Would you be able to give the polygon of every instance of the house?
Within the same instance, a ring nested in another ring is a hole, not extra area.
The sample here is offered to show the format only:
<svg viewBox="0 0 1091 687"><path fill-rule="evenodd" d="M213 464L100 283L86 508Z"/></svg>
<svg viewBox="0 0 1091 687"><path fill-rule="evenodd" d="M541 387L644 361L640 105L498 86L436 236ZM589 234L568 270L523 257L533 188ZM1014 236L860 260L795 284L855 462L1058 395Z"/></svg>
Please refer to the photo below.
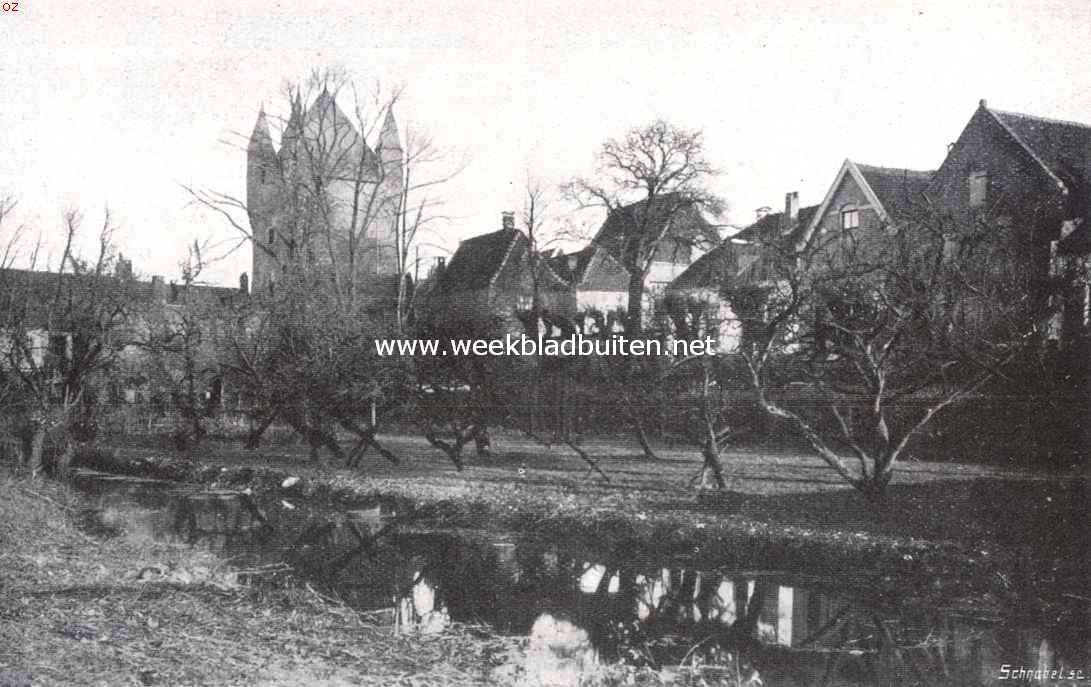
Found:
<svg viewBox="0 0 1091 687"><path fill-rule="evenodd" d="M671 193L655 197L650 204L646 201L634 202L611 211L591 243L602 248L622 266L630 265L638 245L655 243L655 248L648 257L644 286L646 294L645 317L650 320L668 285L699 257L720 243L719 229L702 215L700 208L679 194Z"/></svg>
<svg viewBox="0 0 1091 687"><path fill-rule="evenodd" d="M619 321L619 314L625 311L628 297L629 273L618 260L602 247L593 243L578 251L553 257L548 263L553 272L567 282L569 291L567 310L586 316L602 316L605 322Z"/></svg>
<svg viewBox="0 0 1091 687"><path fill-rule="evenodd" d="M923 206L934 172L866 165L845 159L821 203L813 213L797 238L797 247L820 242L842 248L855 257L882 248L888 236L897 230L900 224L915 219Z"/></svg>
<svg viewBox="0 0 1091 687"><path fill-rule="evenodd" d="M1091 306L1085 257L1091 253L1091 243L1086 236L1091 204L1091 125L993 109L983 99L935 174L930 190L939 206L953 217L985 217L994 231L1003 232L1005 270L996 269L998 277L1018 280L1042 313L1051 312L1050 335L1061 343L1087 338Z"/></svg>
<svg viewBox="0 0 1091 687"><path fill-rule="evenodd" d="M740 318L724 295L725 288L732 287L739 294L737 286L742 283L758 286L769 278L769 262L777 253L769 248L780 242L794 243L815 215L819 206L799 207L798 192L786 193L784 212L772 213L767 207L759 210L757 221L722 242L717 247L700 257L669 284L664 295L664 307L669 316L674 336L680 339L714 338L721 353L737 350L744 334Z"/></svg>
<svg viewBox="0 0 1091 687"><path fill-rule="evenodd" d="M184 287L155 275L149 281L133 278L131 261L119 258L113 274L73 274L9 268L0 270L0 368L10 369L17 366L43 386L52 402L66 398L73 370L87 365L101 347L110 347L118 353L109 374L100 373L86 383L84 402L94 398L109 403L133 402L162 395L166 391L155 381L156 373L169 374L175 370L154 370L145 344L149 333L158 326L175 327L184 306L196 306L209 323L237 303L249 301L247 274L241 275L239 289L201 285ZM209 382L217 402L222 398L223 384L213 362L209 362ZM23 345L15 346L18 336L23 337ZM214 337L204 336L206 343Z"/></svg>
<svg viewBox="0 0 1091 687"><path fill-rule="evenodd" d="M558 314L571 310L568 284L553 271L546 260L532 260L530 242L526 234L514 227L514 213L502 213L502 229L462 241L450 261L438 276L425 317L432 326L449 331L455 330L493 335L524 330L526 315L532 310L534 295L534 280L531 267L532 261L538 265L539 306L545 313Z"/></svg>

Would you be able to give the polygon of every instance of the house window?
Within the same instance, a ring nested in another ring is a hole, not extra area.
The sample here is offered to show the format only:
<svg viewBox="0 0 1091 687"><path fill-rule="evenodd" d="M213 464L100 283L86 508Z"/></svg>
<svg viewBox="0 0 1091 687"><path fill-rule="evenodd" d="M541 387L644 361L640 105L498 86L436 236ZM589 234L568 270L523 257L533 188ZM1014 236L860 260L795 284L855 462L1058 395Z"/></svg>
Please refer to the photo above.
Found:
<svg viewBox="0 0 1091 687"><path fill-rule="evenodd" d="M953 234L945 233L943 237L943 257L945 261L953 261L957 257L959 250L959 243L957 239Z"/></svg>
<svg viewBox="0 0 1091 687"><path fill-rule="evenodd" d="M969 203L970 207L980 207L984 205L986 201L988 182L988 176L986 171L978 171L970 174L968 181L969 185Z"/></svg>
<svg viewBox="0 0 1091 687"><path fill-rule="evenodd" d="M841 209L841 230L847 230L854 229L859 227L859 210L849 204Z"/></svg>
<svg viewBox="0 0 1091 687"><path fill-rule="evenodd" d="M50 360L53 365L59 365L61 361L67 359L68 343L68 337L64 334L52 334L49 336L48 351L50 356Z"/></svg>

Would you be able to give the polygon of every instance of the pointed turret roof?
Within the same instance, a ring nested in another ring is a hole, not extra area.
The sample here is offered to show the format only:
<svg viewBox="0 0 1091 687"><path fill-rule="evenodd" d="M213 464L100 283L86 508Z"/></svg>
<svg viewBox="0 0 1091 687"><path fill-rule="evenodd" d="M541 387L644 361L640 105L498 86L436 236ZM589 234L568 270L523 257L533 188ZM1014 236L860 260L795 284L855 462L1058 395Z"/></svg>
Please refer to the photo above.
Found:
<svg viewBox="0 0 1091 687"><path fill-rule="evenodd" d="M261 107L250 139L248 149L253 152L271 152L275 153L273 146L268 123L263 106Z"/></svg>
<svg viewBox="0 0 1091 687"><path fill-rule="evenodd" d="M302 100L298 90L294 97L291 98L291 112L283 133L281 142L280 155L282 161L291 153L302 131Z"/></svg>
<svg viewBox="0 0 1091 687"><path fill-rule="evenodd" d="M398 129L392 107L388 108L386 114L379 138L379 149L383 151L403 151Z"/></svg>

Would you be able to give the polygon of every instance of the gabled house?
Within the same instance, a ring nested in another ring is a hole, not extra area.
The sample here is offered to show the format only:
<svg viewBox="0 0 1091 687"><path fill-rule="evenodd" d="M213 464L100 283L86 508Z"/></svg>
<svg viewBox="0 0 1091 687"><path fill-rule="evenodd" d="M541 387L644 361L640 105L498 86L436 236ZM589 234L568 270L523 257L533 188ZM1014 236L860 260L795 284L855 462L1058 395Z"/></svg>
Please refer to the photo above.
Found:
<svg viewBox="0 0 1091 687"><path fill-rule="evenodd" d="M659 303L668 285L699 257L721 243L719 229L705 218L698 207L677 193L659 195L649 204L643 201L623 206L610 213L592 241L593 245L601 247L623 267L628 264L637 242L656 243L644 282L646 296L645 315L650 319L655 305Z"/></svg>
<svg viewBox="0 0 1091 687"><path fill-rule="evenodd" d="M549 265L554 272L569 284L571 305L575 312L593 311L604 314L625 310L629 283L629 273L620 262L603 248L595 244L591 244L578 251L553 257L549 261Z"/></svg>
<svg viewBox="0 0 1091 687"><path fill-rule="evenodd" d="M890 234L896 231L901 223L912 220L925 204L925 193L929 188L934 172L865 165L846 159L836 175L823 200L803 227L797 239L797 247L820 242L831 247L838 247L853 255L881 249Z"/></svg>
<svg viewBox="0 0 1091 687"><path fill-rule="evenodd" d="M771 248L776 244L793 245L814 217L819 206L799 207L798 192L786 193L784 212L762 212L758 220L698 259L669 284L664 294L664 308L669 316L673 335L680 339L692 340L708 336L716 340L719 352L737 351L744 335L740 317L724 295L727 288L739 293L739 287L748 285L757 289L771 277L769 261L775 259L777 252Z"/></svg>
<svg viewBox="0 0 1091 687"><path fill-rule="evenodd" d="M945 212L957 217L986 217L995 231L1005 232L1003 239L1008 246L1004 278L1019 280L1043 312L1054 311L1050 335L1062 341L1086 338L1091 307L1086 259L1091 247L1086 235L1091 212L1091 125L993 109L983 99L936 172L930 192Z"/></svg>
<svg viewBox="0 0 1091 687"><path fill-rule="evenodd" d="M514 215L504 212L501 230L463 240L432 288L426 317L433 326L448 330L456 330L477 335L493 335L524 330L526 315L532 311L534 295L533 263L537 264L539 307L546 313L561 313L570 310L568 284L553 271L546 260L532 260L529 238L514 226Z"/></svg>

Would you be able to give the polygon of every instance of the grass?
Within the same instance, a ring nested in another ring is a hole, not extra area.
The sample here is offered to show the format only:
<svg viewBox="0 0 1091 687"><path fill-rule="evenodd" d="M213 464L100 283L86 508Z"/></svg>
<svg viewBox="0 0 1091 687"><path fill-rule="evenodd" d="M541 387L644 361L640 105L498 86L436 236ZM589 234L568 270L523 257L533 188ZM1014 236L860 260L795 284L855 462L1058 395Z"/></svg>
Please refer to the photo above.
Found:
<svg viewBox="0 0 1091 687"><path fill-rule="evenodd" d="M783 452L735 451L724 454L730 484L726 494L696 494L689 484L701 466L696 451L668 447L660 450L661 460L647 461L623 442L596 442L585 446L609 476L608 482L588 474L586 464L565 447L546 447L518 437L498 437L491 457L468 456L468 468L460 473L420 438L390 435L382 439L402 460L394 466L371 453L356 470L333 464L312 465L301 446L280 446L247 451L235 445L208 443L197 448L188 462L169 453L122 445L103 468L352 503L394 500L431 518L436 525L496 528L577 538L612 546L620 542L664 555L698 556L716 564L733 561L748 565L805 566L815 573L861 573L870 586L876 577L902 582L909 576L938 579L932 586L989 588L1009 583L1013 574L1025 574L1028 566L1060 586L1083 586L1089 549L1085 524L1088 511L1087 475L1045 474L968 464L906 463L900 468L883 502L870 503L844 484L817 459ZM281 488L288 476L301 478L293 487Z"/></svg>
<svg viewBox="0 0 1091 687"><path fill-rule="evenodd" d="M136 545L121 537L97 540L78 529L79 498L59 485L17 478L0 470L0 685L283 684L297 685L400 684L486 684L501 658L511 654L514 640L492 636L478 628L458 627L434 636L402 636L304 587L271 589L240 586L234 573L210 554L183 547Z"/></svg>

